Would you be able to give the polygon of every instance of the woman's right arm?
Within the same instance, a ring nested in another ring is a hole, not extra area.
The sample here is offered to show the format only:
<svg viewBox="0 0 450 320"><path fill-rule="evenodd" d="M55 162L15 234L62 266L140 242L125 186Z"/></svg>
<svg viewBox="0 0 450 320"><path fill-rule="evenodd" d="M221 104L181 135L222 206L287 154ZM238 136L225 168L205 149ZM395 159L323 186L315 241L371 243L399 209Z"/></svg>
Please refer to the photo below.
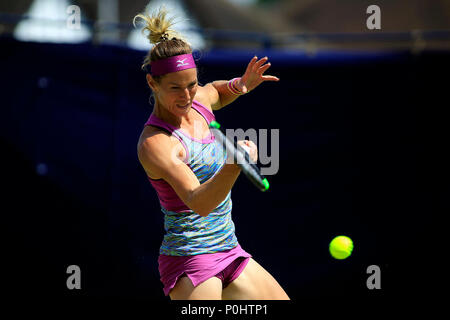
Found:
<svg viewBox="0 0 450 320"><path fill-rule="evenodd" d="M171 185L171 186L180 198L190 209L202 216L206 216L216 208L226 197L233 186L241 171L239 167L235 164L225 164L217 174L203 184L200 183L195 175L189 167L176 156L181 145L178 141L174 141L167 134L157 134L146 138L139 144L138 151L139 160L147 173L151 173L152 176L161 178Z"/></svg>

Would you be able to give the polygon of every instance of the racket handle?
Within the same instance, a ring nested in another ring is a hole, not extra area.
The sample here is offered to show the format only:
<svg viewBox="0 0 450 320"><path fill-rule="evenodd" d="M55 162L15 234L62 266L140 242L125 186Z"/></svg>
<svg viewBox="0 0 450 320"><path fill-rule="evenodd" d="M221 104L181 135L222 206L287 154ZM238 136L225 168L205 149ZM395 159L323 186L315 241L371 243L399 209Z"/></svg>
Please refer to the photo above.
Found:
<svg viewBox="0 0 450 320"><path fill-rule="evenodd" d="M213 120L210 124L210 128L213 132L215 137L219 142L222 146L226 147L227 151L232 152L234 160L236 161L238 165L250 181L259 189L264 192L269 188L269 183L267 179L261 174L259 169L256 164L250 162L249 154L240 146L236 145L232 142L219 130L220 124Z"/></svg>
<svg viewBox="0 0 450 320"><path fill-rule="evenodd" d="M237 147L235 150L235 159L237 163L241 168L244 173L249 179L256 186L262 191L266 191L269 187L269 183L267 179L261 174L259 169L256 164L250 162L249 155L241 146L237 145Z"/></svg>

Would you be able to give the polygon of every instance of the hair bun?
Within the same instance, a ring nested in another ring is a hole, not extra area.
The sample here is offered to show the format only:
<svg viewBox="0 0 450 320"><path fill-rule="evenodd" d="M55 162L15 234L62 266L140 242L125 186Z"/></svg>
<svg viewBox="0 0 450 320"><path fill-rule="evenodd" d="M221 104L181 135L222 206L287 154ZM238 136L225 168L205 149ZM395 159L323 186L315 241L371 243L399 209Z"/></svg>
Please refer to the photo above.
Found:
<svg viewBox="0 0 450 320"><path fill-rule="evenodd" d="M145 12L139 14L134 17L133 22L134 27L136 27L136 20L141 19L144 24L141 31L154 46L149 51L144 60L144 62L141 68L148 72L148 66L154 61L177 55L193 53L189 43L188 43L181 34L172 29L172 26L177 22L174 22L175 17L167 18L168 13L164 6L160 6L159 10L155 11L150 15ZM150 33L145 34L145 30Z"/></svg>
<svg viewBox="0 0 450 320"><path fill-rule="evenodd" d="M160 7L159 10L154 12L150 15L146 13L142 13L135 16L133 20L133 25L136 27L135 23L138 18L144 21L144 26L142 30L143 35L145 31L149 31L149 34L146 36L149 40L151 44L156 44L159 42L169 40L179 34L171 28L176 22L174 22L175 17L167 18L168 12L164 7Z"/></svg>
<svg viewBox="0 0 450 320"><path fill-rule="evenodd" d="M160 40L163 41L169 40L169 34L167 33L165 33L161 35Z"/></svg>

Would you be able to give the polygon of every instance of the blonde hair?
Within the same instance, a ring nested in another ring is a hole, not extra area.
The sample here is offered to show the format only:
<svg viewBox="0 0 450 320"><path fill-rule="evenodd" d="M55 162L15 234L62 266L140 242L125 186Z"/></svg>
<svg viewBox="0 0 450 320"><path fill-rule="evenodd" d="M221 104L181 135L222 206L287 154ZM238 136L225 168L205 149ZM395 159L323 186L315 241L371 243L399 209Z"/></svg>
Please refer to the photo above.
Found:
<svg viewBox="0 0 450 320"><path fill-rule="evenodd" d="M151 15L144 13L137 14L133 20L134 27L137 27L135 23L137 19L142 19L145 24L141 32L145 35L145 30L150 33L145 37L154 45L147 54L141 67L143 70L147 70L148 66L151 65L151 62L178 55L192 53L192 48L183 38L179 33L172 29L172 26L177 22L174 22L175 17L167 18L168 13L164 6L162 6ZM161 77L153 77L157 80Z"/></svg>

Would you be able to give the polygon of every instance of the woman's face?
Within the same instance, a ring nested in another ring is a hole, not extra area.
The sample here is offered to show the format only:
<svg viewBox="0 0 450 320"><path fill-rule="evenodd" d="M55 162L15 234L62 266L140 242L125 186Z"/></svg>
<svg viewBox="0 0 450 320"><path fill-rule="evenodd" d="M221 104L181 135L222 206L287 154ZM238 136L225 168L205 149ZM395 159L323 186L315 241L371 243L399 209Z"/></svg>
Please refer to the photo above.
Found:
<svg viewBox="0 0 450 320"><path fill-rule="evenodd" d="M197 68L192 68L167 74L161 77L159 84L150 77L147 79L152 90L153 90L155 98L158 104L176 116L181 116L187 114L191 107L198 88L197 77Z"/></svg>

